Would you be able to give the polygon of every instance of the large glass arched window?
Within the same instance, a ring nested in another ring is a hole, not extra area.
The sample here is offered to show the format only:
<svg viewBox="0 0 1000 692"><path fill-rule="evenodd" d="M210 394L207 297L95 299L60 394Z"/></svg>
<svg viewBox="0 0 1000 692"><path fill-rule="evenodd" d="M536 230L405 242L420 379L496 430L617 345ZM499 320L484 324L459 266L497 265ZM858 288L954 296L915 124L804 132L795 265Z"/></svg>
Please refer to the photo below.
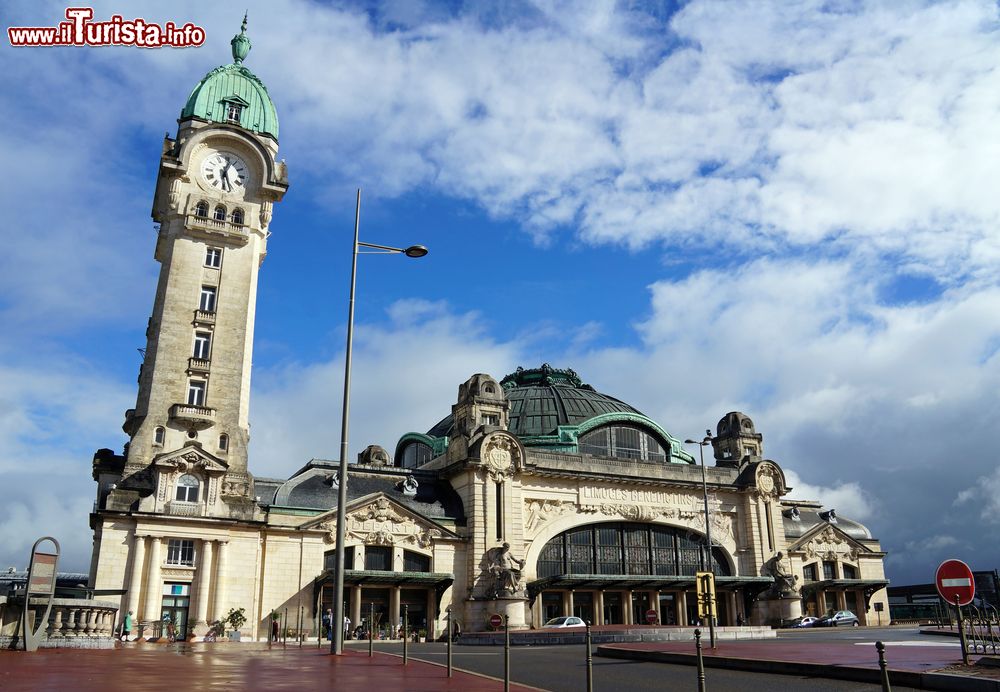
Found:
<svg viewBox="0 0 1000 692"><path fill-rule="evenodd" d="M199 498L200 482L197 477L189 474L185 474L178 479L175 497L176 501L196 503Z"/></svg>
<svg viewBox="0 0 1000 692"><path fill-rule="evenodd" d="M667 460L667 453L657 439L644 430L633 426L615 425L598 428L579 437L579 453L605 457L663 462Z"/></svg>
<svg viewBox="0 0 1000 692"><path fill-rule="evenodd" d="M616 522L589 525L569 530L551 539L542 549L537 566L538 578L568 574L693 576L700 569L706 543L704 536L682 528L649 524ZM713 572L720 576L731 576L730 564L722 548L714 547L713 552Z"/></svg>
<svg viewBox="0 0 1000 692"><path fill-rule="evenodd" d="M412 442L403 449L401 464L402 468L414 468L422 465L430 461L433 455L431 447L425 443L419 442Z"/></svg>

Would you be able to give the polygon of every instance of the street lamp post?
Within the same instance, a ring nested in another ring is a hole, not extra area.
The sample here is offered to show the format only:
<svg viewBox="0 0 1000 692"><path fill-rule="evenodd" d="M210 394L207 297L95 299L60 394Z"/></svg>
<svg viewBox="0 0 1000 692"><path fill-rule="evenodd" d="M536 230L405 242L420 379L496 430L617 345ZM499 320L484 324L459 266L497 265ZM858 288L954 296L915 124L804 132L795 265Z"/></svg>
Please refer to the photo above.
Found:
<svg viewBox="0 0 1000 692"><path fill-rule="evenodd" d="M359 242L359 223L361 190L357 189L357 194L352 256L346 348L341 440L340 449L338 500L336 532L336 567L334 591L334 613L332 622L333 634L331 641L331 654L342 654L343 646L345 543L348 468L349 412L356 280L357 259L359 254L404 254L410 258L424 257L428 251L424 246L418 245L402 248ZM370 253L358 253L361 246L375 251Z"/></svg>
<svg viewBox="0 0 1000 692"><path fill-rule="evenodd" d="M704 563L707 567L707 571L714 573L713 564L711 530L707 486L707 476L704 455L704 448L712 442L711 430L706 430L705 437L700 441L689 439L685 440L685 444L693 444L698 445L702 475L703 495L704 511L706 527L707 559ZM716 649L715 622L715 609L714 604L710 604L708 618L709 622L710 644L712 649Z"/></svg>

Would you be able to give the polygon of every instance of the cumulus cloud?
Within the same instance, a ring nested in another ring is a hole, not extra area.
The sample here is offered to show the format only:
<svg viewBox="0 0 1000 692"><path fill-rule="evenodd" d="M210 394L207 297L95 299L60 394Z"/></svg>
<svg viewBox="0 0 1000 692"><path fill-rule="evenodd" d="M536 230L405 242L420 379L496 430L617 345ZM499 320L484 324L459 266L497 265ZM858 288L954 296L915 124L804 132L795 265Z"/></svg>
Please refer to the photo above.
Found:
<svg viewBox="0 0 1000 692"><path fill-rule="evenodd" d="M960 491L953 502L955 506L964 511L970 511L978 516L980 520L989 524L1000 524L1000 469L994 469L992 473L986 474L977 478L975 484Z"/></svg>

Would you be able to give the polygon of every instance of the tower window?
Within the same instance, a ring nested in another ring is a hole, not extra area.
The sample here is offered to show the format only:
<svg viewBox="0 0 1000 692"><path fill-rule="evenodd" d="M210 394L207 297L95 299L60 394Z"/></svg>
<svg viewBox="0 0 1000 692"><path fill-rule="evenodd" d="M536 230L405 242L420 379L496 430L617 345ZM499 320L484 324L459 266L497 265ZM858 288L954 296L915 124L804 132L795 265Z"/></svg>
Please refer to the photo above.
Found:
<svg viewBox="0 0 1000 692"><path fill-rule="evenodd" d="M194 566L194 541L190 540L169 539L168 543L167 556L167 565L173 565Z"/></svg>
<svg viewBox="0 0 1000 692"><path fill-rule="evenodd" d="M209 207L207 202L203 201L199 201L196 205L195 210L195 214L197 217L206 218L208 217L208 213Z"/></svg>
<svg viewBox="0 0 1000 692"><path fill-rule="evenodd" d="M232 220L233 224L240 225L244 225L244 213L242 209L236 208L232 213Z"/></svg>
<svg viewBox="0 0 1000 692"><path fill-rule="evenodd" d="M162 427L156 427L154 430L154 439L153 441L154 445L163 445L164 441L165 433L165 429Z"/></svg>
<svg viewBox="0 0 1000 692"><path fill-rule="evenodd" d="M490 426L499 426L499 415L495 413L484 413L482 416L482 424Z"/></svg>
<svg viewBox="0 0 1000 692"><path fill-rule="evenodd" d="M205 266L212 268L220 268L221 266L222 248L209 247L206 251Z"/></svg>
<svg viewBox="0 0 1000 692"><path fill-rule="evenodd" d="M229 436L226 434L221 434L219 437L219 442L218 446L220 451L227 451L229 444Z"/></svg>
<svg viewBox="0 0 1000 692"><path fill-rule="evenodd" d="M205 402L206 388L206 382L201 380L190 380L188 388L187 404L191 406L204 406Z"/></svg>
<svg viewBox="0 0 1000 692"><path fill-rule="evenodd" d="M176 501L194 503L198 502L199 497L200 483L197 477L189 474L185 474L178 479L175 497Z"/></svg>
<svg viewBox="0 0 1000 692"><path fill-rule="evenodd" d="M199 309L203 311L213 313L215 312L217 289L213 286L202 286Z"/></svg>
<svg viewBox="0 0 1000 692"><path fill-rule="evenodd" d="M210 358L211 332L196 332L195 336L193 357L197 359L206 360Z"/></svg>
<svg viewBox="0 0 1000 692"><path fill-rule="evenodd" d="M231 122L239 123L243 108L240 104L232 103L226 103L227 116L227 120Z"/></svg>
<svg viewBox="0 0 1000 692"><path fill-rule="evenodd" d="M226 208L220 205L215 208L214 215L214 219L217 221L226 221Z"/></svg>

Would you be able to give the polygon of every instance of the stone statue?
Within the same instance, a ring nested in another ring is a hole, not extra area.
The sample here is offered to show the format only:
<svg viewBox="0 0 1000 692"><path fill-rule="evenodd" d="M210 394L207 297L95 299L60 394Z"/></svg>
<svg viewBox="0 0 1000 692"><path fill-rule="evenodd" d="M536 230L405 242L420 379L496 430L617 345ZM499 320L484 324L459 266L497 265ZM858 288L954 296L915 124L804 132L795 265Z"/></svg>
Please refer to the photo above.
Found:
<svg viewBox="0 0 1000 692"><path fill-rule="evenodd" d="M775 598L794 596L798 596L798 590L796 584L799 578L786 569L782 562L784 555L780 550L770 559L765 563L764 568L765 574L774 578L774 582L766 597Z"/></svg>
<svg viewBox="0 0 1000 692"><path fill-rule="evenodd" d="M493 578L493 591L495 597L514 596L523 591L522 582L522 570L526 561L518 559L511 554L509 543L504 542L500 548L491 548L487 555L488 570Z"/></svg>

